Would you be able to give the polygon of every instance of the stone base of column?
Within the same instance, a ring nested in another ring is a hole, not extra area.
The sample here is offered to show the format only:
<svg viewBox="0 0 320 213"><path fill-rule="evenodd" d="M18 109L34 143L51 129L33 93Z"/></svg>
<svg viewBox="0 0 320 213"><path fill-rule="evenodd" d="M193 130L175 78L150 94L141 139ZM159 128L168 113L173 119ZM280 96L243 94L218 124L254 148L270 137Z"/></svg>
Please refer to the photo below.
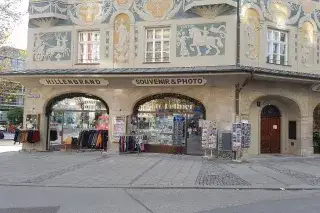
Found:
<svg viewBox="0 0 320 213"><path fill-rule="evenodd" d="M314 155L314 151L313 147L304 147L306 148L301 148L301 156L304 157L313 156Z"/></svg>

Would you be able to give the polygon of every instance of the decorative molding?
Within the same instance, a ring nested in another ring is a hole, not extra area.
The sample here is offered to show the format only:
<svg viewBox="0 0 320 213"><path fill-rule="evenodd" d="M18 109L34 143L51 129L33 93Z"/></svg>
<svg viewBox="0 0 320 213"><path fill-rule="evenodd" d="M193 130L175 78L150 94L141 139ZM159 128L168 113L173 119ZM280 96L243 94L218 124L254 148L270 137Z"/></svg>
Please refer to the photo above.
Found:
<svg viewBox="0 0 320 213"><path fill-rule="evenodd" d="M139 43L139 32L138 27L135 27L135 35L134 33L135 36L134 41L135 39L134 43L135 41L134 49L135 47L135 57L139 56L138 55L139 48L138 50L139 46L138 47Z"/></svg>
<svg viewBox="0 0 320 213"><path fill-rule="evenodd" d="M110 32L108 31L106 31L106 58L109 58L110 44Z"/></svg>
<svg viewBox="0 0 320 213"><path fill-rule="evenodd" d="M30 20L30 22L38 27L43 28L50 28L56 25L60 20L52 17L47 17L49 18L44 18L34 19Z"/></svg>
<svg viewBox="0 0 320 213"><path fill-rule="evenodd" d="M228 12L232 11L234 8L234 7L227 4L217 4L213 5L207 5L194 7L191 9L189 11L202 17L210 19L214 19L219 16Z"/></svg>

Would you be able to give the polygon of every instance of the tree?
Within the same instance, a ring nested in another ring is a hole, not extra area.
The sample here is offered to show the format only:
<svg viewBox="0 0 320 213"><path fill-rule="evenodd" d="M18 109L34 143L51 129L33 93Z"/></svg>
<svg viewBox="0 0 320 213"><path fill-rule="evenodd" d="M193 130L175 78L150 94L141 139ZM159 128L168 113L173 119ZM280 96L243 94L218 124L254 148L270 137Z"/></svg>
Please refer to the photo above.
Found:
<svg viewBox="0 0 320 213"><path fill-rule="evenodd" d="M19 7L21 4L21 0L0 0L0 48L4 47L4 46L8 40L9 36L11 35L12 31L21 18L24 13L20 11L19 12ZM9 81L2 78L0 78L0 96L2 99L2 101L5 100L12 98L10 94L15 93L16 90L21 88L21 87L20 83L16 82ZM5 59L3 55L0 55L0 71L6 70L6 69L10 69L10 67L8 68L8 60Z"/></svg>
<svg viewBox="0 0 320 213"><path fill-rule="evenodd" d="M15 125L22 123L23 123L23 108L20 108L16 107L18 108L13 108L8 111L7 114L7 118L9 122Z"/></svg>

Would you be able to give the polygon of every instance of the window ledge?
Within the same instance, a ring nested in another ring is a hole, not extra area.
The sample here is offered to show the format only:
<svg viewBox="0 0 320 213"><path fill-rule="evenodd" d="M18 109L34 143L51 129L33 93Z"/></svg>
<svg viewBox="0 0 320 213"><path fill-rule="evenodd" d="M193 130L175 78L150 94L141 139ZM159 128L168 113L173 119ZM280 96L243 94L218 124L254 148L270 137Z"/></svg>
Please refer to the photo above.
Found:
<svg viewBox="0 0 320 213"><path fill-rule="evenodd" d="M73 65L100 65L100 63L76 63Z"/></svg>
<svg viewBox="0 0 320 213"><path fill-rule="evenodd" d="M170 62L144 62L146 61L142 62L142 64L167 64L172 62L168 61Z"/></svg>
<svg viewBox="0 0 320 213"><path fill-rule="evenodd" d="M266 64L271 65L281 66L286 67L292 67L292 65L286 65L273 63L266 62Z"/></svg>

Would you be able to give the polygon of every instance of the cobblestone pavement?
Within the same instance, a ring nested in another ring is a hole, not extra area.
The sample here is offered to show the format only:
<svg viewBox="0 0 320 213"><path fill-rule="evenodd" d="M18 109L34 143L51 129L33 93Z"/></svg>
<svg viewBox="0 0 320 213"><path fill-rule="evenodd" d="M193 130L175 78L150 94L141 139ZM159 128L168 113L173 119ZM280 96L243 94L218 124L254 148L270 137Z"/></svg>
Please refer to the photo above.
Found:
<svg viewBox="0 0 320 213"><path fill-rule="evenodd" d="M0 154L0 185L21 185L65 187L96 187L151 188L259 188L278 189L282 188L291 189L295 188L312 189L320 189L320 158L286 158L276 157L269 159L256 160L240 164L222 160L212 161L204 160L200 157L177 155L151 154L131 155L120 155L113 153L101 154L100 152L82 153L67 153L55 152L41 153L9 152Z"/></svg>

